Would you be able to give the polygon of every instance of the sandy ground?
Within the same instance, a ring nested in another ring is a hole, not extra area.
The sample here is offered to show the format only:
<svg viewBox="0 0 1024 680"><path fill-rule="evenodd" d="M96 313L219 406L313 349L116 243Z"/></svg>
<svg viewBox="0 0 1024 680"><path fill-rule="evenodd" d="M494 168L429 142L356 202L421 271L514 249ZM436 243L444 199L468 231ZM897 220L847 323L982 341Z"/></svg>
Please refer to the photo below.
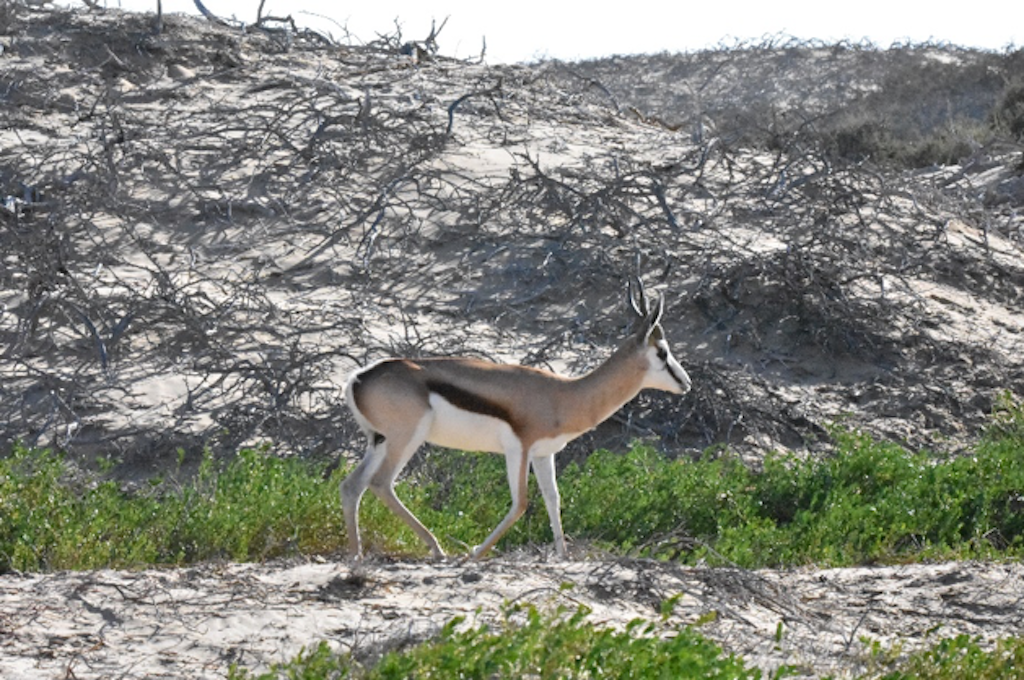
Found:
<svg viewBox="0 0 1024 680"><path fill-rule="evenodd" d="M8 680L51 678L223 678L232 663L257 671L322 641L363 658L431 634L456 615L483 621L499 617L504 603L532 603L544 608L588 606L592 622L619 626L635 618L657 619L661 602L681 592L672 625L714 619L700 626L700 632L767 671L788 663L802 676L847 675L863 669L867 659L864 640L875 640L910 651L939 638L965 633L988 641L1024 633L1024 565L965 563L821 570L767 571L692 568L620 559L555 563L528 556L506 556L479 563L303 562L205 565L184 569L10 575L0 576L0 676Z"/></svg>

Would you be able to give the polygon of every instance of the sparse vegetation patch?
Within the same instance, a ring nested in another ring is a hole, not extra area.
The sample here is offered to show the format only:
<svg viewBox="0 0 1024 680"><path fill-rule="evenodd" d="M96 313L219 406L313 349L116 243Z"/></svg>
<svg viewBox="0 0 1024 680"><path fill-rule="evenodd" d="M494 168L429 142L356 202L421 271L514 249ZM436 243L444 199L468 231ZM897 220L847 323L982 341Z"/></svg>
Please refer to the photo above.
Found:
<svg viewBox="0 0 1024 680"><path fill-rule="evenodd" d="M287 678L357 678L369 680L480 678L517 680L526 677L553 678L704 678L721 680L762 678L761 672L728 654L690 628L668 630L663 626L636 619L621 632L593 623L585 609L544 615L533 607L509 607L500 625L467 626L461 617L448 622L435 638L403 650L388 653L374 665L365 669L348 655L333 654L325 642L278 666L264 674L254 675L242 669L232 668L228 680L275 680ZM771 677L785 678L785 671Z"/></svg>
<svg viewBox="0 0 1024 680"><path fill-rule="evenodd" d="M876 562L1007 557L1024 555L1024 419L1020 405L1005 399L986 434L970 454L943 460L839 428L833 429L834 449L822 458L769 457L757 473L727 452L710 452L697 460L669 460L648 446L636 445L626 454L598 451L582 464L571 463L560 475L567 535L621 554L756 567L812 564L842 566ZM0 461L0 571L181 564L220 558L249 561L299 554L329 554L343 549L345 537L337 492L344 468L325 476L323 467L247 449L235 459L221 464L207 456L195 477L183 481L171 475L128 492L111 480L73 475L60 455L19 447ZM399 494L455 553L479 542L506 512L510 501L500 456L443 452L432 456L400 485ZM425 549L417 538L376 500L367 497L363 511L368 543L377 550L418 555ZM506 546L550 542L550 528L535 488L530 511L502 543Z"/></svg>

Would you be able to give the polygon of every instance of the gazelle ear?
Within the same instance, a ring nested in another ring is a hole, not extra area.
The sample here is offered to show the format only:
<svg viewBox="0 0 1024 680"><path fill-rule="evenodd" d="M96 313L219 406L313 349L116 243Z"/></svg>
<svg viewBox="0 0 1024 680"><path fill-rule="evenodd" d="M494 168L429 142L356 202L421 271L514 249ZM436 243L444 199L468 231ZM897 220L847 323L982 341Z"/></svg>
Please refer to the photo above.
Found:
<svg viewBox="0 0 1024 680"><path fill-rule="evenodd" d="M628 280L627 291L628 289L628 300L630 307L636 315L642 319L646 319L650 312L646 295L643 284L639 277L634 276Z"/></svg>

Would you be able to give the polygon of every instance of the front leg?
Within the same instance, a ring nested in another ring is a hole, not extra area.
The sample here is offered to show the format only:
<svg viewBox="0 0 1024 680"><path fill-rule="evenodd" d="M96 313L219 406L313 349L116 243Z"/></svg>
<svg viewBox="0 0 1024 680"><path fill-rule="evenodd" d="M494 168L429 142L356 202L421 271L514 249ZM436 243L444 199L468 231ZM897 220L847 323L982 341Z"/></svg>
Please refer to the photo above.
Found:
<svg viewBox="0 0 1024 680"><path fill-rule="evenodd" d="M530 459L544 500L554 538L554 545L557 556L561 559L565 559L567 555L566 547L560 515L560 497L556 479L554 455L552 454Z"/></svg>
<svg viewBox="0 0 1024 680"><path fill-rule="evenodd" d="M505 454L508 480L512 498L512 507L505 517L485 540L482 544L473 550L472 555L473 559L479 559L492 549L497 542L507 531L526 511L528 500L528 479L529 463L525 448L517 441L515 445L507 448Z"/></svg>

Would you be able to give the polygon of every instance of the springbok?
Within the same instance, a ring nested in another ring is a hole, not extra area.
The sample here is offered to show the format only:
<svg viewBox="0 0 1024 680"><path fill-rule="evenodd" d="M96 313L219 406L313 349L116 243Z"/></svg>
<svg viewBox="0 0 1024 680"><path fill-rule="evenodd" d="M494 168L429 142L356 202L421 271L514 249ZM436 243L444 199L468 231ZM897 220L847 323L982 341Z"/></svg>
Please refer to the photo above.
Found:
<svg viewBox="0 0 1024 680"><path fill-rule="evenodd" d="M606 420L646 387L683 395L691 388L690 378L671 353L660 323L665 306L662 297L651 310L641 280L630 281L627 295L630 308L641 320L638 329L601 365L582 377L570 378L531 367L493 363L472 358L384 359L354 372L345 384L346 401L368 442L365 457L340 486L350 551L357 558L362 551L358 522L359 503L368 487L426 543L436 559L445 555L434 535L411 513L394 492L394 480L424 441L447 448L504 454L513 507L483 543L471 551L474 559L485 555L526 510L528 471L531 464L547 508L558 558L566 557L553 455L570 441Z"/></svg>

